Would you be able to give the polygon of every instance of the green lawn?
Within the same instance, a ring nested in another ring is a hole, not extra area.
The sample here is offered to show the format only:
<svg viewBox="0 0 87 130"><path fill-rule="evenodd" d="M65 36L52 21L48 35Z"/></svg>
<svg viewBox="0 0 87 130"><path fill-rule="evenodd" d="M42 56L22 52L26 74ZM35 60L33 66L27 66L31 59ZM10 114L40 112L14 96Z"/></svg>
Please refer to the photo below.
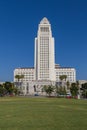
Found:
<svg viewBox="0 0 87 130"><path fill-rule="evenodd" d="M68 99L52 98L39 98L17 97L2 98L4 97L0 98L0 130L86 130L87 128L87 100Z"/></svg>

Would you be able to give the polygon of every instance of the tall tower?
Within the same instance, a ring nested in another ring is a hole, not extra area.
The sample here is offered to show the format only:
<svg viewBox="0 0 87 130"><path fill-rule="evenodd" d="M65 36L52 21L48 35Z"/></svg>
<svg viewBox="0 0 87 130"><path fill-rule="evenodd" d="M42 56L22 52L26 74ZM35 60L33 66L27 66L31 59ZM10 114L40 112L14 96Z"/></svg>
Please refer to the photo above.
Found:
<svg viewBox="0 0 87 130"><path fill-rule="evenodd" d="M55 71L55 62L54 47L54 38L52 36L51 26L47 18L44 17L41 21L38 27L38 31L37 36L35 39L35 76L36 80L47 80L54 81L56 80Z"/></svg>

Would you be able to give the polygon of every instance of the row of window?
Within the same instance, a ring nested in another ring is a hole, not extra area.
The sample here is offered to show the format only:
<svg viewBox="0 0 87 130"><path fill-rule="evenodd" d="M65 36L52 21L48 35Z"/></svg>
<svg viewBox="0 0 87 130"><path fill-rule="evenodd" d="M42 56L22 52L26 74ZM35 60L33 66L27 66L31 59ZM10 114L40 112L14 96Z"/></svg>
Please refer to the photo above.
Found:
<svg viewBox="0 0 87 130"><path fill-rule="evenodd" d="M50 40L40 40L40 45L48 45L49 41Z"/></svg>
<svg viewBox="0 0 87 130"><path fill-rule="evenodd" d="M24 79L26 77L34 77L34 75L27 74L29 75L24 75Z"/></svg>
<svg viewBox="0 0 87 130"><path fill-rule="evenodd" d="M40 27L40 31L43 32L49 32L49 27Z"/></svg>
<svg viewBox="0 0 87 130"><path fill-rule="evenodd" d="M48 47L49 43L48 45L49 42L43 41L45 42L40 42L40 47L45 47L43 46Z"/></svg>
<svg viewBox="0 0 87 130"><path fill-rule="evenodd" d="M27 71L33 71L35 69L23 69L25 70L21 69L19 70L17 70L17 72L20 71L22 72Z"/></svg>
<svg viewBox="0 0 87 130"><path fill-rule="evenodd" d="M29 74L27 75L34 74L33 72L25 72L23 73L16 73L16 74L20 75Z"/></svg>
<svg viewBox="0 0 87 130"><path fill-rule="evenodd" d="M19 72L17 73L14 74L17 75L26 75L24 74L28 75L32 74L33 76L34 72L22 72L24 73Z"/></svg>
<svg viewBox="0 0 87 130"><path fill-rule="evenodd" d="M47 80L49 77L44 77L40 76L41 79Z"/></svg>
<svg viewBox="0 0 87 130"><path fill-rule="evenodd" d="M44 60L40 60L40 63L44 64L49 62L46 58L46 56Z"/></svg>
<svg viewBox="0 0 87 130"><path fill-rule="evenodd" d="M47 36L43 37L42 35L40 38L40 40L49 40L49 37Z"/></svg>
<svg viewBox="0 0 87 130"><path fill-rule="evenodd" d="M40 47L42 47L46 46L46 48L49 44L49 41L45 40L46 41L40 41Z"/></svg>
<svg viewBox="0 0 87 130"><path fill-rule="evenodd" d="M41 42L39 43L49 43L49 39L43 39L39 41Z"/></svg>
<svg viewBox="0 0 87 130"><path fill-rule="evenodd" d="M41 45L40 50L41 51L45 50L44 49L48 50L50 48L48 46L44 46L42 47Z"/></svg>
<svg viewBox="0 0 87 130"><path fill-rule="evenodd" d="M40 70L48 69L48 64L46 65L42 65L40 66Z"/></svg>
<svg viewBox="0 0 87 130"><path fill-rule="evenodd" d="M23 79L34 79L34 77L26 77Z"/></svg>
<svg viewBox="0 0 87 130"><path fill-rule="evenodd" d="M76 80L72 79L68 79L68 81L74 82ZM61 79L56 79L58 81Z"/></svg>
<svg viewBox="0 0 87 130"><path fill-rule="evenodd" d="M74 72L56 72L57 75L68 74L74 74Z"/></svg>

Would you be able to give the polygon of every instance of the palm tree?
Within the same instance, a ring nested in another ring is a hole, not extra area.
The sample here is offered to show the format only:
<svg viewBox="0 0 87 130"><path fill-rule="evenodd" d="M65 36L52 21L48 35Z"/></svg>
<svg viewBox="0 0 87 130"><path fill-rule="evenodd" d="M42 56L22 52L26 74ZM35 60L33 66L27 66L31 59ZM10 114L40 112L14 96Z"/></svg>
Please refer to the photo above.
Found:
<svg viewBox="0 0 87 130"><path fill-rule="evenodd" d="M79 89L79 81L76 81L76 84Z"/></svg>
<svg viewBox="0 0 87 130"><path fill-rule="evenodd" d="M63 75L60 75L59 79L62 81L64 79Z"/></svg>
<svg viewBox="0 0 87 130"><path fill-rule="evenodd" d="M59 79L61 80L62 86L63 88L63 79L64 81L64 78L66 83L67 75L60 75Z"/></svg>
<svg viewBox="0 0 87 130"><path fill-rule="evenodd" d="M68 91L70 88L70 84L68 80L66 83L66 84Z"/></svg>
<svg viewBox="0 0 87 130"><path fill-rule="evenodd" d="M67 76L68 75L63 75L63 76L66 82Z"/></svg>
<svg viewBox="0 0 87 130"><path fill-rule="evenodd" d="M65 79L66 82L67 76L68 75L60 75L60 77L59 77L61 81Z"/></svg>
<svg viewBox="0 0 87 130"><path fill-rule="evenodd" d="M18 88L19 86L21 90L21 86L22 82L19 82L21 78L22 80L24 77L24 75L15 75L15 77L18 81Z"/></svg>
<svg viewBox="0 0 87 130"><path fill-rule="evenodd" d="M78 90L78 97L79 99L81 95L80 90L80 86L79 81L76 81L76 83Z"/></svg>
<svg viewBox="0 0 87 130"><path fill-rule="evenodd" d="M24 77L24 75L15 75L15 77L18 81L19 82L21 78L22 80Z"/></svg>
<svg viewBox="0 0 87 130"><path fill-rule="evenodd" d="M63 95L65 96L66 95L66 91L65 86L63 87L56 87L56 92L57 96L62 96L60 95L64 96Z"/></svg>

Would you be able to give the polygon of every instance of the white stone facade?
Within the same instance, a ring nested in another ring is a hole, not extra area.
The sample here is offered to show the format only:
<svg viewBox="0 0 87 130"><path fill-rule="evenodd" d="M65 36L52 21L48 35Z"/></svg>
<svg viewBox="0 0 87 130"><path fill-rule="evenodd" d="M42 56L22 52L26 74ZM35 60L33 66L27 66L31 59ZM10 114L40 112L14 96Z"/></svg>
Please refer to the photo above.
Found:
<svg viewBox="0 0 87 130"><path fill-rule="evenodd" d="M76 72L74 68L61 67L57 69L56 70L56 79L57 83L60 79L59 77L62 75L66 75L67 76L66 81L72 82L76 82Z"/></svg>
<svg viewBox="0 0 87 130"><path fill-rule="evenodd" d="M55 63L54 48L54 38L52 36L51 26L48 20L46 19L48 18L43 18L40 23L38 29L37 38L35 38L35 72L36 80L49 80L54 81L56 80L55 75Z"/></svg>
<svg viewBox="0 0 87 130"><path fill-rule="evenodd" d="M74 68L66 67L61 67L58 65L56 64L55 66L55 56L54 41L54 37L53 39L52 34L51 25L47 18L43 18L40 23L38 27L38 31L37 36L35 39L35 55L34 64L34 68L17 68L14 70L14 81L15 83L18 82L16 78L15 77L17 75L24 75L24 78L22 79L20 79L21 84L20 88L24 95L29 94L35 94L33 93L38 92L40 94L41 94L41 90L42 86L47 85L55 85L57 81L58 82L60 81L59 77L61 76L59 75L67 75L67 81L72 82L76 82L76 72Z"/></svg>
<svg viewBox="0 0 87 130"><path fill-rule="evenodd" d="M20 81L27 82L35 80L35 70L32 66L32 68L16 68L14 71L14 82L17 82L17 78L16 80L15 75L24 75L24 78L22 79L20 79Z"/></svg>

